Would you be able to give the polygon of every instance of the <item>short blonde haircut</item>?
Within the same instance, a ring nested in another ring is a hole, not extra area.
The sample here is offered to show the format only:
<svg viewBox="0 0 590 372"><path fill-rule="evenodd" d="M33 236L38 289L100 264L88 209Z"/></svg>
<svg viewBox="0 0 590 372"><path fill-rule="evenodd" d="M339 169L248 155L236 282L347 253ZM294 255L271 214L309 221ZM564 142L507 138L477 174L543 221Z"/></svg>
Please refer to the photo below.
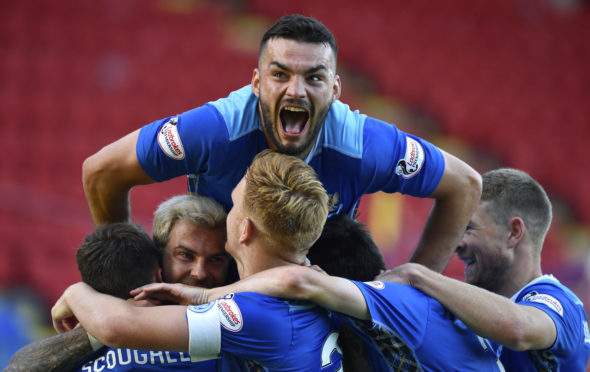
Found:
<svg viewBox="0 0 590 372"><path fill-rule="evenodd" d="M265 150L255 157L245 176L244 208L261 226L259 227L269 240L275 244L279 244L298 253L306 252L313 243L319 238L328 214L328 197L326 192L313 169L299 158L278 153L271 150Z"/></svg>
<svg viewBox="0 0 590 372"><path fill-rule="evenodd" d="M202 228L213 230L222 230L225 236L226 218L227 214L219 203L212 199L203 196L186 194L175 196L161 203L154 213L153 226L152 233L154 242L158 248L162 253L170 238L170 234L175 223L179 220L186 220L192 222Z"/></svg>

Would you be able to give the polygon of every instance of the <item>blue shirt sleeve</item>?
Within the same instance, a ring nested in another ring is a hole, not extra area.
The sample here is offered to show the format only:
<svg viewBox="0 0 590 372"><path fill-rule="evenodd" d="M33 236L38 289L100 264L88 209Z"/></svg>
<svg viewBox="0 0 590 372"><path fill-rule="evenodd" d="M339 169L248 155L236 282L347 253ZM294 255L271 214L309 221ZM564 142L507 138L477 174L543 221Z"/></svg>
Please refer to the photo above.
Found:
<svg viewBox="0 0 590 372"><path fill-rule="evenodd" d="M224 121L217 110L212 107L210 103L176 116L156 121L145 126L140 131L136 148L137 158L143 170L155 181L159 182L190 173L201 173L207 170L211 149L219 149L227 145L229 135Z"/></svg>
<svg viewBox="0 0 590 372"><path fill-rule="evenodd" d="M247 360L255 360L264 365L280 366L282 356L286 354L289 350L292 333L291 325L286 307L279 301L273 298L250 293L236 293L230 300L221 302L223 306L221 324L221 348L224 352L233 354Z"/></svg>
<svg viewBox="0 0 590 372"><path fill-rule="evenodd" d="M424 139L405 133L393 125L373 118L367 117L364 123L363 144L363 180L369 183L365 185L366 193L371 193L379 191L384 191L389 193L398 192L418 197L427 197L436 189L442 177L445 167L444 157L438 148Z"/></svg>
<svg viewBox="0 0 590 372"><path fill-rule="evenodd" d="M410 286L396 283L386 282L357 282L353 281L362 292L370 312L371 320L375 326L383 326L399 336L403 340L407 343L410 348L415 349L419 347L423 342L424 337L426 333L430 309L428 299L423 293Z"/></svg>
<svg viewBox="0 0 590 372"><path fill-rule="evenodd" d="M586 321L581 304L577 298L571 296L559 286L548 283L543 283L530 286L523 291L517 300L517 304L536 307L544 312L551 317L555 325L557 333L556 339L553 345L548 349L558 355L567 355L580 346L581 341L584 340L584 321Z"/></svg>

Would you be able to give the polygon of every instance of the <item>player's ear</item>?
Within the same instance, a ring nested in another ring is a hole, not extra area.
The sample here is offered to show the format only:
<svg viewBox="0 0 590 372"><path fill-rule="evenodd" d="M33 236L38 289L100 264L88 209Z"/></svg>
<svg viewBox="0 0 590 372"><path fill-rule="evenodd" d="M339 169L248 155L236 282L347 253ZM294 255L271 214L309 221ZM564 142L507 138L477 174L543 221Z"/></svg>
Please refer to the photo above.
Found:
<svg viewBox="0 0 590 372"><path fill-rule="evenodd" d="M242 221L240 225L240 234L239 243L244 244L251 240L254 234L255 227L253 222L249 217L245 217Z"/></svg>
<svg viewBox="0 0 590 372"><path fill-rule="evenodd" d="M527 230L523 220L519 217L514 217L510 219L508 227L509 227L509 235L507 244L508 248L512 248L516 246L523 238Z"/></svg>
<svg viewBox="0 0 590 372"><path fill-rule="evenodd" d="M259 98L260 92L260 73L258 68L253 69L253 74L251 82L251 88L255 96Z"/></svg>
<svg viewBox="0 0 590 372"><path fill-rule="evenodd" d="M162 275L162 271L161 267L158 266L156 270L155 279L154 281L157 283L159 283L163 282Z"/></svg>
<svg viewBox="0 0 590 372"><path fill-rule="evenodd" d="M333 92L333 100L335 101L339 99L341 95L341 83L340 78L338 74L336 74L334 79Z"/></svg>

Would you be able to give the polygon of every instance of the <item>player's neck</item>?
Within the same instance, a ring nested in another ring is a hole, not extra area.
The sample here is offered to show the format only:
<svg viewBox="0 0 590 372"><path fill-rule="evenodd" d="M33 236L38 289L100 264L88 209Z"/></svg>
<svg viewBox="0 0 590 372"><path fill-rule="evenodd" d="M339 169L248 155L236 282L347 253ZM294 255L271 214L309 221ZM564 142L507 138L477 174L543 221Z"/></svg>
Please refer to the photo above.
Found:
<svg viewBox="0 0 590 372"><path fill-rule="evenodd" d="M515 252L514 260L508 270L504 275L503 285L497 293L509 298L511 297L534 279L542 275L542 272L540 262L540 255L537 250L533 249L530 245L526 245L522 244Z"/></svg>
<svg viewBox="0 0 590 372"><path fill-rule="evenodd" d="M241 280L247 277L262 271L277 267L296 264L299 264L292 261L271 253L263 249L250 249L247 256L236 260L238 272Z"/></svg>
<svg viewBox="0 0 590 372"><path fill-rule="evenodd" d="M504 277L503 284L497 293L509 298L511 297L534 279L542 275L542 272L540 268L540 264L536 264L530 261L518 261L518 263L513 265Z"/></svg>

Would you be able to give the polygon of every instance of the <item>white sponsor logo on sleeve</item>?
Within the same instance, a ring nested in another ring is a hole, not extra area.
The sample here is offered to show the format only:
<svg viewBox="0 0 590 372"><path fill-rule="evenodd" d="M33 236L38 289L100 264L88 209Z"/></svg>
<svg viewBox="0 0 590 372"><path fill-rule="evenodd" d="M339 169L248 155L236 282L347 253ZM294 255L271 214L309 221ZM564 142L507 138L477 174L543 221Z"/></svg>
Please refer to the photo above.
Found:
<svg viewBox="0 0 590 372"><path fill-rule="evenodd" d="M170 157L176 160L180 160L184 159L185 155L184 149L181 141L177 126L176 125L178 121L177 117L173 117L167 122L163 126L160 131L158 135L158 143L160 147L165 154Z"/></svg>
<svg viewBox="0 0 590 372"><path fill-rule="evenodd" d="M561 316L563 316L563 307L557 299L552 296L545 294L540 294L534 291L529 293L523 297L523 301L534 302L543 304L547 306L555 311Z"/></svg>
<svg viewBox="0 0 590 372"><path fill-rule="evenodd" d="M369 281L371 282L366 282L364 283L376 289L381 290L385 288L385 286L383 282L379 281Z"/></svg>
<svg viewBox="0 0 590 372"><path fill-rule="evenodd" d="M223 327L233 332L237 332L241 330L243 325L243 321L241 313L239 308L233 299L218 299L217 306L221 314L220 320Z"/></svg>
<svg viewBox="0 0 590 372"><path fill-rule="evenodd" d="M396 174L401 176L406 179L410 178L416 175L419 171L424 163L425 157L423 148L419 142L408 136L406 139L406 152L404 158L399 160L396 166L395 171Z"/></svg>

